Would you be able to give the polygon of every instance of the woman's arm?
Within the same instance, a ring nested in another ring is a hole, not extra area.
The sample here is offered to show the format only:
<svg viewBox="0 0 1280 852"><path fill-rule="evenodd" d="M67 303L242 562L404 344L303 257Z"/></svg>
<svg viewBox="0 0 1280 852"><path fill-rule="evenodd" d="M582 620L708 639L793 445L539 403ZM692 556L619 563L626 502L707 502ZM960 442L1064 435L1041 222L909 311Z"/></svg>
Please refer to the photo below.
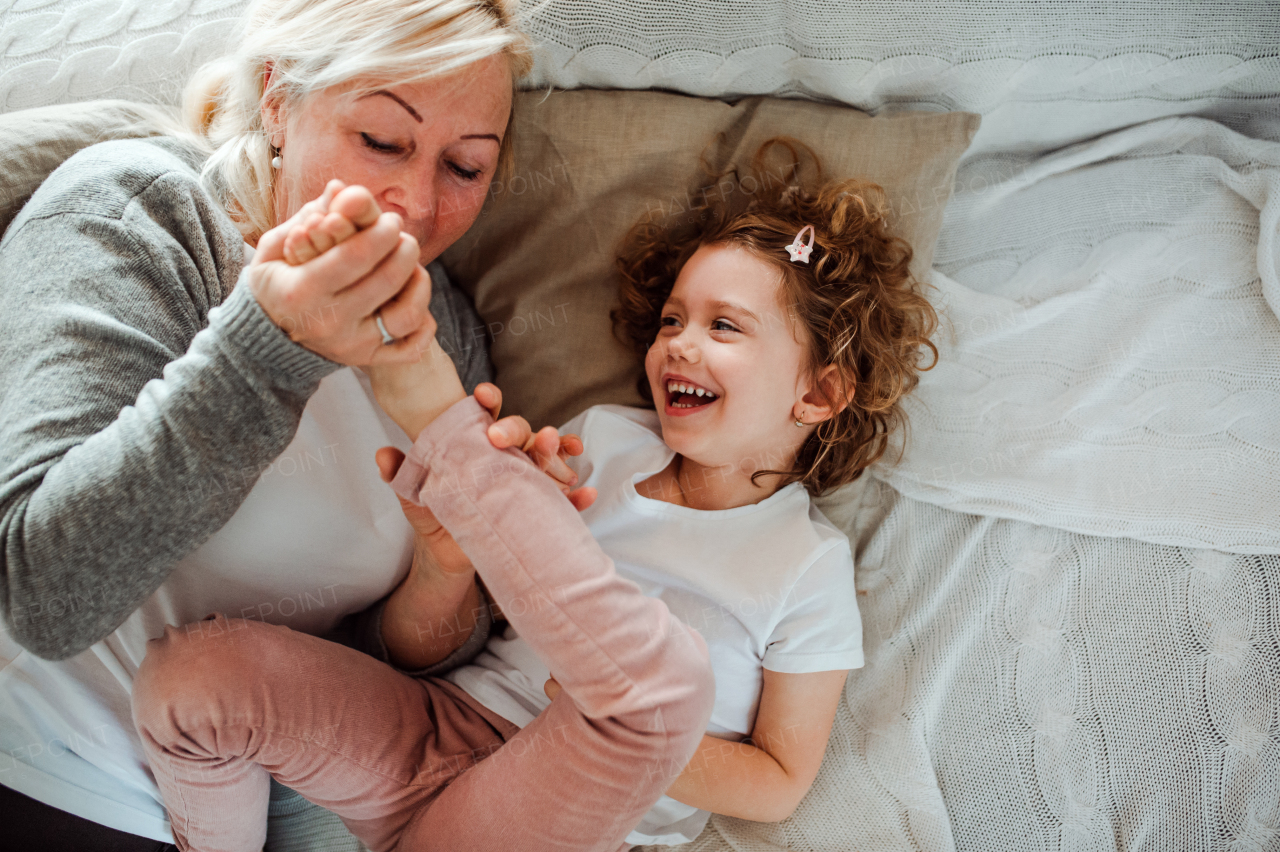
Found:
<svg viewBox="0 0 1280 852"><path fill-rule="evenodd" d="M501 610L488 597L476 575L473 564L428 508L400 498L402 509L415 532L413 565L409 574L387 600L380 616L381 638L391 664L417 675L457 651L472 635L478 622L502 618ZM426 357L421 363L370 370L376 397L397 423L408 432L417 433L435 418L439 405L432 400L435 393L447 399L458 396L454 366L448 359ZM507 418L495 425L489 440L500 448L515 444L556 483L580 512L594 501L595 488L570 490L577 478L564 459L582 453L582 441L575 435L560 436L552 426L534 435L523 418ZM377 461L383 481L392 482L405 456L392 447L379 450ZM496 418L503 402L500 390L485 382L476 388L476 399Z"/></svg>
<svg viewBox="0 0 1280 852"><path fill-rule="evenodd" d="M63 660L111 634L167 577L174 566L227 523L264 470L291 441L307 399L338 363L289 339L246 285L268 283L282 317L317 340L341 343L349 338L343 306L282 316L279 303L308 304L313 284L335 287L334 257L320 258L330 266L275 275L276 267L256 262L243 277L244 241L233 223L201 187L196 173L163 142L108 142L77 154L50 177L13 222L0 245L0 480L0 605L7 628L18 642L40 656ZM403 241L394 226L348 251L353 276Z"/></svg>
<svg viewBox="0 0 1280 852"><path fill-rule="evenodd" d="M382 637L393 666L410 671L422 670L447 658L471 636L487 605L470 563L467 571L449 572L441 569L427 542L415 537L414 564L406 578L388 599L382 614Z"/></svg>
<svg viewBox="0 0 1280 852"><path fill-rule="evenodd" d="M49 182L67 184L34 198L6 234L0 254L0 533L0 601L9 630L17 641L41 657L63 660L110 634L168 575L173 566L228 521L260 474L290 441L304 405L322 377L339 366L295 344L273 324L248 292L238 287L223 301L244 264L243 240L225 215L201 192L194 174L178 170L182 162L143 142L89 154L91 174L117 170L116 181L56 173ZM157 156L154 176L118 161L150 150Z"/></svg>
<svg viewBox="0 0 1280 852"><path fill-rule="evenodd" d="M705 735L697 753L665 794L681 802L708 811L761 822L775 822L789 817L810 789L820 767L848 672L843 670L800 674L779 673L765 669L761 700L750 740L738 743Z"/></svg>

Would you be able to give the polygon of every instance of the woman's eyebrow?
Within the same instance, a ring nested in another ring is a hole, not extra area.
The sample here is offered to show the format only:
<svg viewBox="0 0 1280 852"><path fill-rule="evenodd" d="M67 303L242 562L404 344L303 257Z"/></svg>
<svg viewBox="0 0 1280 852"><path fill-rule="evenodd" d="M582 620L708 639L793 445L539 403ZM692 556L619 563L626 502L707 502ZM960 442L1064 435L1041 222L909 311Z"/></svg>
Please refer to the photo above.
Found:
<svg viewBox="0 0 1280 852"><path fill-rule="evenodd" d="M392 92L385 90L377 90L361 97L368 97L376 95L383 95L392 99L398 103L419 123L423 123L423 118L413 107ZM471 134L462 136L461 139L490 139L501 146L501 141L497 135L491 134Z"/></svg>
<svg viewBox="0 0 1280 852"><path fill-rule="evenodd" d="M362 96L362 98L378 95L384 95L392 99L398 103L419 123L423 123L423 118L415 109L402 99L393 93L385 90L378 90Z"/></svg>

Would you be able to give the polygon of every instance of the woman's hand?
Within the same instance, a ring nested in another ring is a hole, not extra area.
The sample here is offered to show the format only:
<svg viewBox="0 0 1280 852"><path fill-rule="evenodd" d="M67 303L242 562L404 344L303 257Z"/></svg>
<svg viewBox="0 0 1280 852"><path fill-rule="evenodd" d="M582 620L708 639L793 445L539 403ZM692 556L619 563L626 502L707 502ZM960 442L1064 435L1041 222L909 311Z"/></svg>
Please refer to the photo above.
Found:
<svg viewBox="0 0 1280 852"><path fill-rule="evenodd" d="M411 503L402 497L398 497L403 512L414 532L417 539L427 547L436 567L444 574L457 575L474 573L474 567L453 538L438 520L427 506ZM374 454L382 481L389 483L393 480L405 458L405 454L393 447L382 447ZM415 558L415 571L419 567Z"/></svg>
<svg viewBox="0 0 1280 852"><path fill-rule="evenodd" d="M367 211L368 191L331 180L320 197L302 207L294 217L263 235L247 272L249 287L266 314L297 343L335 362L356 366L416 362L435 336L436 324L429 311L431 280L419 262L418 241L401 231L404 223L396 213L383 213L370 225L300 265L290 265L285 258L285 243L294 229L333 212L355 222ZM378 311L395 342L385 345L373 315Z"/></svg>

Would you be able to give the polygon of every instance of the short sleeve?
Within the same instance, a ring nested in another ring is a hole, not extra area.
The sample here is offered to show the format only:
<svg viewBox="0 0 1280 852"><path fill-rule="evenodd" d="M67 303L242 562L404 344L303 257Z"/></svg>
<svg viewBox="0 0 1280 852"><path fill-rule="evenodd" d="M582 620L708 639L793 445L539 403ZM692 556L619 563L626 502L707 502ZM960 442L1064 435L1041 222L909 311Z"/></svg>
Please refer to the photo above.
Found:
<svg viewBox="0 0 1280 852"><path fill-rule="evenodd" d="M785 598L783 614L770 635L763 658L763 668L773 671L796 674L859 668L863 665L862 629L854 578L854 565L848 540L836 544L816 559L801 575Z"/></svg>

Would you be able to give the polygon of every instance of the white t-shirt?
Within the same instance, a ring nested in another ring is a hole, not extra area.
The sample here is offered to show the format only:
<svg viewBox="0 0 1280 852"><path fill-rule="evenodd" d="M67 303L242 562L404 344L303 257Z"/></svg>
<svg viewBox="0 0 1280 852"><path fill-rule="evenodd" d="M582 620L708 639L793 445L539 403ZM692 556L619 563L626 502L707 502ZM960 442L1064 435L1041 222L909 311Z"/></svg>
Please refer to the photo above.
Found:
<svg viewBox="0 0 1280 852"><path fill-rule="evenodd" d="M641 497L634 485L669 465L675 453L662 442L656 413L617 406L596 406L566 424L563 430L581 435L585 453L572 461L582 485L598 488L597 501L582 515L593 535L614 562L619 575L636 583L645 594L663 599L674 616L700 632L708 647L716 683L716 700L707 733L737 742L752 732L762 687L763 670L802 673L859 668L863 663L861 623L856 598L853 561L848 539L814 507L800 483L790 484L759 503L720 511L698 510ZM522 728L551 703L542 690L550 670L509 625L473 662L445 676L485 706ZM663 796L626 840L632 844L678 844L694 840L710 814Z"/></svg>
<svg viewBox="0 0 1280 852"><path fill-rule="evenodd" d="M326 376L306 405L294 440L263 474L228 523L176 567L162 585L107 638L72 658L57 663L33 656L0 630L0 784L79 817L137 835L173 843L161 796L151 777L131 718L130 691L148 639L161 635L165 625L185 625L218 610L232 617L257 619L312 634L324 634L348 613L364 609L392 589L410 568L413 535L393 492L382 483L373 460L377 448L390 445L409 450L408 437L376 406L366 376L348 367Z"/></svg>

